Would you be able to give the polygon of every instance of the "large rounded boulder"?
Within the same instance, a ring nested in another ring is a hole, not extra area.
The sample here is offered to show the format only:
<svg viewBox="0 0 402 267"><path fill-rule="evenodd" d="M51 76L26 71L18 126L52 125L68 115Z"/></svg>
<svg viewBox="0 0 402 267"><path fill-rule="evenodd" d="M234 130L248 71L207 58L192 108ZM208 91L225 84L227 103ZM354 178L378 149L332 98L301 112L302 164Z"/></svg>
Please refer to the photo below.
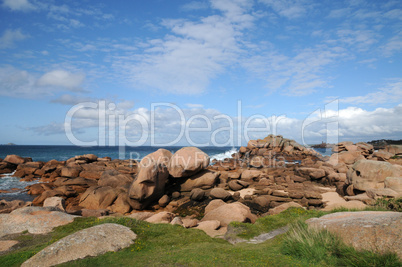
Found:
<svg viewBox="0 0 402 267"><path fill-rule="evenodd" d="M396 165L391 164L387 162L383 162L368 160L358 160L347 173L348 184L353 184L354 188L360 190L365 191L369 189L380 189L385 187L384 182L387 177L398 177L402 176L402 166Z"/></svg>
<svg viewBox="0 0 402 267"><path fill-rule="evenodd" d="M137 201L143 205L141 206L146 206L150 202L159 198L164 195L164 191L167 180L169 176L168 165L170 160L172 156L171 152L165 149L160 149L148 155L142 159L139 165L139 171L137 176L131 185L129 191L129 197L132 199Z"/></svg>
<svg viewBox="0 0 402 267"><path fill-rule="evenodd" d="M177 178L189 177L199 172L204 169L209 165L210 159L208 155L199 149L195 147L184 147L176 152L172 157L169 164L169 174L174 177Z"/></svg>

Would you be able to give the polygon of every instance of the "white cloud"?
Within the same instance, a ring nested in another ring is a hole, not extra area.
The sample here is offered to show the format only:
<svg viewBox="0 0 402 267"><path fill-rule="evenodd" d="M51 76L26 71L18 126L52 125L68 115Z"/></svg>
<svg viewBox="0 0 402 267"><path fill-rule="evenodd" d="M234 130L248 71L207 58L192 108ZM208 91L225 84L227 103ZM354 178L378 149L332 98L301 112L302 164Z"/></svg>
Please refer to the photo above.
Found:
<svg viewBox="0 0 402 267"><path fill-rule="evenodd" d="M339 41L343 42L355 48L361 52L366 51L374 44L378 42L380 35L371 30L358 30L342 29L337 31L337 33L339 37Z"/></svg>
<svg viewBox="0 0 402 267"><path fill-rule="evenodd" d="M22 33L20 29L13 30L9 29L7 29L0 38L0 49L8 48L12 48L13 47L15 42L23 40L29 37L29 35L26 35Z"/></svg>
<svg viewBox="0 0 402 267"><path fill-rule="evenodd" d="M22 70L9 66L0 67L0 95L21 98L38 98L53 95L57 92L68 91L82 91L81 85L86 75L78 73L73 73L63 70L57 70L48 72L39 77L35 74L29 73L28 71Z"/></svg>
<svg viewBox="0 0 402 267"><path fill-rule="evenodd" d="M307 11L308 4L312 5L310 4L312 3L307 3L307 5L304 1L300 0L261 0L259 1L270 7L277 13L281 16L283 16L289 19L294 19L302 17L306 15Z"/></svg>
<svg viewBox="0 0 402 267"><path fill-rule="evenodd" d="M399 31L399 32L388 40L386 44L380 47L381 51L386 57L390 57L394 55L396 53L402 51L402 31Z"/></svg>
<svg viewBox="0 0 402 267"><path fill-rule="evenodd" d="M54 70L44 74L43 76L38 79L37 84L40 86L50 86L66 88L75 91L75 90L79 91L83 90L80 87L82 84L85 78L85 74L81 73L73 73L63 70Z"/></svg>
<svg viewBox="0 0 402 267"><path fill-rule="evenodd" d="M94 108L83 108L74 114L72 122L73 132L87 133L91 137L94 133L89 129L98 129L99 126L104 127L107 135L116 133L116 142L118 134L124 134L125 138L134 142L139 141L143 135L145 144L149 144L153 135L156 145L233 145L238 146L238 118L230 116L214 109L206 109L201 107L182 109L176 106L160 106L155 108L152 113L150 109L141 107L134 110L129 109L123 104L106 101L104 105L106 113L106 121L99 120L99 105ZM287 138L294 139L301 143L307 144L338 140L365 141L376 139L399 138L402 133L402 125L400 121L402 114L402 104L392 108L378 108L372 111L356 107L350 107L339 110L329 110L315 112L302 119L291 118L285 115L277 116L265 116L258 114L248 117L241 117L240 121L242 129L240 140L244 146L248 140L262 138L270 134L280 134ZM35 132L48 135L60 133L61 122L56 128L56 124L52 124L33 128ZM118 118L118 114L128 120L124 127L115 120L110 124L109 117ZM263 131L248 130L250 131L243 131L252 128L258 128ZM168 144L177 138L177 142ZM121 139L119 145L124 145ZM151 128L151 121L155 122Z"/></svg>
<svg viewBox="0 0 402 267"><path fill-rule="evenodd" d="M190 11L206 9L208 8L208 4L206 2L202 1L191 1L181 6L181 9L185 11Z"/></svg>
<svg viewBox="0 0 402 267"><path fill-rule="evenodd" d="M93 101L93 99L89 97L77 96L69 94L64 94L55 99L51 100L51 103L57 103L65 105L75 105L79 103L91 101Z"/></svg>
<svg viewBox="0 0 402 267"><path fill-rule="evenodd" d="M300 96L310 94L320 89L327 87L329 78L324 76L324 67L342 58L346 55L344 49L338 47L316 46L318 47L303 49L293 57L289 57L273 51L265 53L261 53L250 58L244 62L244 66L252 72L257 73L259 77L266 80L266 86L269 92L273 92L279 90L286 94L294 96Z"/></svg>
<svg viewBox="0 0 402 267"><path fill-rule="evenodd" d="M342 9L337 9L331 10L328 16L328 18L339 18L348 16L350 14L351 10L350 8L340 8Z"/></svg>
<svg viewBox="0 0 402 267"><path fill-rule="evenodd" d="M27 0L3 0L3 7L5 7L10 9L13 11L30 11L38 9L31 3Z"/></svg>
<svg viewBox="0 0 402 267"><path fill-rule="evenodd" d="M205 106L201 104L199 104L188 103L185 105L189 108L202 108Z"/></svg>
<svg viewBox="0 0 402 267"><path fill-rule="evenodd" d="M211 79L225 72L226 67L233 65L242 52L241 44L238 39L242 34L243 29L251 26L253 18L245 13L249 6L248 1L237 1L215 0L210 3L215 8L222 11L223 15L215 15L203 18L198 21L178 20L164 20L162 24L172 32L161 39L155 39L148 42L147 47L141 54L137 54L134 58L136 63L123 66L131 72L132 81L136 88L151 88L175 94L199 94L205 91ZM123 68L119 64L118 68Z"/></svg>
<svg viewBox="0 0 402 267"><path fill-rule="evenodd" d="M369 93L365 95L361 96L347 97L339 100L342 102L354 104L354 105L359 104L375 104L375 105L387 103L398 103L402 101L402 79L398 78L391 82L388 82L386 86L382 88L375 92Z"/></svg>

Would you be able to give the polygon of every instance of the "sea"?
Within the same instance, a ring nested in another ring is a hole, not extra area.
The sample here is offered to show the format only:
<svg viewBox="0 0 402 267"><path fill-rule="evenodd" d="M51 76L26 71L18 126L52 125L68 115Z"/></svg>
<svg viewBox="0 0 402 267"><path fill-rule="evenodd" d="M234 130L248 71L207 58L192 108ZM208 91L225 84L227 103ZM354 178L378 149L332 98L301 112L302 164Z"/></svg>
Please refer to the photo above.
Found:
<svg viewBox="0 0 402 267"><path fill-rule="evenodd" d="M25 157L31 157L33 161L41 161L46 162L54 159L59 161L63 161L78 155L90 154L94 154L100 157L109 157L113 159L133 159L140 160L147 155L159 149L159 147L148 146L134 147L117 147L107 146L103 147L57 146L31 145L0 145L0 158L4 159L8 155L13 154ZM12 177L13 173L5 174L0 179L0 200L4 199L8 201L16 199L27 201L32 201L34 196L26 194L26 187L33 184L38 183L38 181L27 182L21 181L16 177ZM222 160L226 158L230 158L232 154L236 153L240 147L200 147L200 149L209 155L211 160ZM325 156L331 154L330 150L316 148L315 150ZM170 147L162 147L173 153L183 147L172 146ZM10 191L2 194L1 190Z"/></svg>

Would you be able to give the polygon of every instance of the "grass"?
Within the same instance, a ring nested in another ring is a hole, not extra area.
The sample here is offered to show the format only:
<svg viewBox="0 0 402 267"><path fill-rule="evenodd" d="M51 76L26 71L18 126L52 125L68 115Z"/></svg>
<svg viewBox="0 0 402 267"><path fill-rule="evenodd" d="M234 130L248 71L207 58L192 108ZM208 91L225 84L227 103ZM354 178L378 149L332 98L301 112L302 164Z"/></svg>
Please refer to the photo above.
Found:
<svg viewBox="0 0 402 267"><path fill-rule="evenodd" d="M69 234L88 227L103 223L118 223L129 227L139 236L134 244L127 248L120 251L107 253L94 258L88 258L64 264L64 266L229 266L309 266L301 264L291 256L280 254L280 239L274 240L257 245L243 244L234 246L222 239L215 239L208 236L203 232L195 229L189 230L177 225L159 224L151 224L129 218L111 218L100 220L93 218L77 218L73 223L56 228L50 235L32 235L33 238L38 238L46 242L40 245L36 244L14 251L8 255L0 256L1 266L18 266L30 257L48 245Z"/></svg>
<svg viewBox="0 0 402 267"><path fill-rule="evenodd" d="M283 254L293 256L301 260L319 265L369 267L379 266L384 267L401 266L401 263L395 254L385 254L381 255L368 251L357 251L352 247L345 245L340 238L325 230L319 230L308 228L306 223L299 221L292 225L288 233L281 244L281 251Z"/></svg>
<svg viewBox="0 0 402 267"><path fill-rule="evenodd" d="M402 198L393 199L393 198L390 199L386 198L380 198L376 200L375 207L377 207L380 209L392 211L402 212Z"/></svg>
<svg viewBox="0 0 402 267"><path fill-rule="evenodd" d="M249 239L263 233L266 233L279 228L285 226L298 220L305 220L314 217L319 217L329 213L316 210L307 210L300 208L290 208L277 215L271 216L267 216L259 218L254 224L245 223L233 222L229 225L229 230L233 232L233 234L241 238L245 239Z"/></svg>
<svg viewBox="0 0 402 267"><path fill-rule="evenodd" d="M254 225L248 224L232 223L231 227L241 230L240 236L244 238L253 236L279 228L292 222L291 234L285 234L259 244L251 244L243 243L232 245L223 239L211 238L201 231L194 229L189 230L177 225L159 224L151 224L125 217L101 219L93 218L76 218L73 223L56 228L52 233L45 235L22 234L17 238L24 246L0 257L1 266L18 266L30 257L48 245L76 231L103 223L117 223L131 228L138 236L134 244L127 248L116 252L111 252L92 258L88 258L63 264L62 266L401 266L394 254L382 256L368 252L356 252L328 233L311 233L305 226L297 221L313 217L324 216L325 212L292 208L280 214L258 219ZM300 242L300 240L310 240L307 242Z"/></svg>

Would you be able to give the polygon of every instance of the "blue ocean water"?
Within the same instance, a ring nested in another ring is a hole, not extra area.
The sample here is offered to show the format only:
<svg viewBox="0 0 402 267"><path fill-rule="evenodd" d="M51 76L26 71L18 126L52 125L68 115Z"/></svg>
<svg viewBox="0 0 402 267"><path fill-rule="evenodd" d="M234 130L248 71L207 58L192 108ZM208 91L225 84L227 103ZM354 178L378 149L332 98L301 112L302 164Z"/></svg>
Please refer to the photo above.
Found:
<svg viewBox="0 0 402 267"><path fill-rule="evenodd" d="M78 155L89 154L94 154L100 157L110 157L113 159L134 159L139 160L150 153L158 150L158 147L147 146L135 147L115 147L109 146L101 147L97 146L93 147L65 146L53 146L31 145L0 145L0 158L4 158L10 154L15 154L24 157L31 157L35 161L43 161L45 162L54 159L61 161L71 158ZM226 153L230 158L230 153L235 153L238 148L226 147L201 147L200 149L206 153L212 158L221 157ZM182 147L174 146L162 147L174 153Z"/></svg>

